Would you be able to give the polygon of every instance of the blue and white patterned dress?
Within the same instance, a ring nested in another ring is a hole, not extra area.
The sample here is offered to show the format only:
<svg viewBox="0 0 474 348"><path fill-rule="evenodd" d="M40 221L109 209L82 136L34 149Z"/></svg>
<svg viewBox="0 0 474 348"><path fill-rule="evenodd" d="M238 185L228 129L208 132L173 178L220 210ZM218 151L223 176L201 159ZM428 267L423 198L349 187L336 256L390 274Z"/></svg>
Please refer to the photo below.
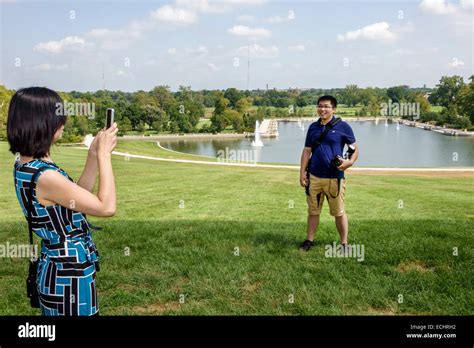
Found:
<svg viewBox="0 0 474 348"><path fill-rule="evenodd" d="M84 214L56 204L45 206L41 205L36 196L36 190L33 188L32 225L33 232L42 239L41 246L41 253L38 267L37 282L42 315L51 316L90 316L98 313L99 309L95 279L98 268L98 252L92 239L91 227ZM23 164L15 161L13 173L17 197L24 214L27 218L28 197L30 183L33 173L39 168L44 166L48 167L37 176L35 183L43 172L47 170L55 170L71 180L67 173L52 162L36 159Z"/></svg>

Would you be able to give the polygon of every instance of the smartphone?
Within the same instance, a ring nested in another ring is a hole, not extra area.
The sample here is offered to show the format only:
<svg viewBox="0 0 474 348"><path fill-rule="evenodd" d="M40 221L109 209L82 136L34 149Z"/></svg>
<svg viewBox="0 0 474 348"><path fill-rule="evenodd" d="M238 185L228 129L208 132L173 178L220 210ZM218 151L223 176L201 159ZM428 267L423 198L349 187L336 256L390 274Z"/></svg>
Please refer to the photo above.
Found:
<svg viewBox="0 0 474 348"><path fill-rule="evenodd" d="M107 108L106 115L106 129L110 128L113 125L114 121L114 109L112 108Z"/></svg>

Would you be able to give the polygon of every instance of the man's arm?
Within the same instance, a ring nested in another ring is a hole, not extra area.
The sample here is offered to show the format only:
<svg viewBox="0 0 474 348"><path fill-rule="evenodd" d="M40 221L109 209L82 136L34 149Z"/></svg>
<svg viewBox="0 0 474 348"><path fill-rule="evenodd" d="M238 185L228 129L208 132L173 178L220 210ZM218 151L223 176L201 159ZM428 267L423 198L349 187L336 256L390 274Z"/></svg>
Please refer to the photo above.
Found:
<svg viewBox="0 0 474 348"><path fill-rule="evenodd" d="M355 148L355 150L351 157L351 159L344 159L342 160L342 164L338 167L337 168L342 171L343 171L347 169L353 165L357 160L359 155L359 149L357 143L354 143L350 145L353 145Z"/></svg>
<svg viewBox="0 0 474 348"><path fill-rule="evenodd" d="M351 144L351 145L355 146L355 150L351 157L350 161L352 162L351 165L352 165L357 161L359 154L359 148L357 143L355 143Z"/></svg>
<svg viewBox="0 0 474 348"><path fill-rule="evenodd" d="M308 165L311 155L312 150L311 147L304 147L303 151L302 151L300 167L300 185L306 188L307 184L306 169Z"/></svg>

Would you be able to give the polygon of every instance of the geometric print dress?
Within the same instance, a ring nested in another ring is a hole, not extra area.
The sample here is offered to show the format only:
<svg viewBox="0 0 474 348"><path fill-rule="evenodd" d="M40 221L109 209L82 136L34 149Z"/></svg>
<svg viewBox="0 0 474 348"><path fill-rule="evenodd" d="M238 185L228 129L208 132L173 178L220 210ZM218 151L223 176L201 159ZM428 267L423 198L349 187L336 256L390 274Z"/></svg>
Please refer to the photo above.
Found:
<svg viewBox="0 0 474 348"><path fill-rule="evenodd" d="M99 254L93 241L91 232L92 228L85 215L57 204L45 206L41 205L37 199L35 187L38 179L42 172L36 178L33 188L33 202L31 216L33 232L41 238L41 254L39 258L37 278L37 286L40 300L41 314L47 316L89 316L98 314L99 309L96 286L96 273L99 269ZM72 181L66 172L52 162L35 159L23 164L15 161L13 173L17 197L25 217L27 217L28 197L30 182L33 174L38 168L47 166L44 170L53 170L57 171Z"/></svg>

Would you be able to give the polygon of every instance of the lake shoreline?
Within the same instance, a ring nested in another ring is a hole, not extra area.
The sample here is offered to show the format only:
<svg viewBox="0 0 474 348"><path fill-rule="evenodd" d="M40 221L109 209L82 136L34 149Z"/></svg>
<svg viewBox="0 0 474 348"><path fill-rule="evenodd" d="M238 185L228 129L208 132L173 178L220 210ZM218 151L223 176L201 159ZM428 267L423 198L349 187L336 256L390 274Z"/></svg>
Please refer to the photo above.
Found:
<svg viewBox="0 0 474 348"><path fill-rule="evenodd" d="M232 139L253 138L255 133L247 132L243 133L219 133L215 134L209 133L168 134L164 135L128 135L120 136L120 139L127 140L201 140L224 139ZM400 118L384 117L343 117L343 120L349 122L380 122L388 121L388 123L398 123L405 126L414 127L434 132L448 136L453 136L474 137L474 132L470 132L457 129L447 128L419 122L406 120ZM263 119L267 120L269 124L276 122L299 122L316 121L318 118L308 117L304 117L300 118L279 118ZM271 131L267 131L268 126L266 127L261 127L261 136L264 138L269 138L278 137L278 129L276 128ZM262 120L262 126L266 125Z"/></svg>

